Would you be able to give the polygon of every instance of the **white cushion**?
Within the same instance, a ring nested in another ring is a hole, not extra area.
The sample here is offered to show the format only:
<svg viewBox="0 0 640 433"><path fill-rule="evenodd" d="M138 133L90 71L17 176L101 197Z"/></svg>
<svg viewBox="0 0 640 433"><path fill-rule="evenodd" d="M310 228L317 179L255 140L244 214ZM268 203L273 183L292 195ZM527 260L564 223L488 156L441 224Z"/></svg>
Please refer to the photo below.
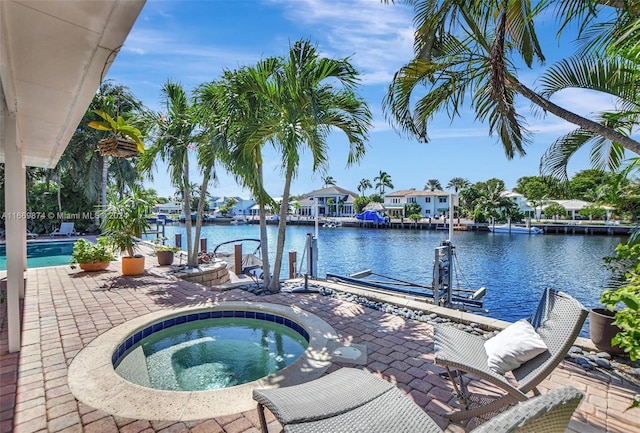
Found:
<svg viewBox="0 0 640 433"><path fill-rule="evenodd" d="M488 358L488 367L497 373L502 374L517 368L523 363L531 359L544 352L548 349L546 345L530 323L526 319L521 319L506 328L495 336L486 341L484 345Z"/></svg>

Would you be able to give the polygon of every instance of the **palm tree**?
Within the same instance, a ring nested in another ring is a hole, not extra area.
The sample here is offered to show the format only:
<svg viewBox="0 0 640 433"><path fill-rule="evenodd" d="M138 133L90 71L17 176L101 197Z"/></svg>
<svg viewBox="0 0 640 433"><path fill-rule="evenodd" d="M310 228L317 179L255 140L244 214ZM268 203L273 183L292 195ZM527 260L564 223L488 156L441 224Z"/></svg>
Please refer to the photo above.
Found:
<svg viewBox="0 0 640 433"><path fill-rule="evenodd" d="M610 59L584 55L562 61L550 68L540 79L542 95L549 97L564 89L571 88L580 88L594 90L606 93L617 98L620 111L599 113L593 118L599 123L628 135L640 124L640 87L636 85L630 87L629 83L638 83L640 62L633 62L620 58ZM567 181L567 165L570 159L576 152L587 144L591 144L591 156L592 168L617 170L625 157L624 148L619 142L610 140L594 132L584 128L579 128L556 140L545 153L541 159L541 171L545 174Z"/></svg>
<svg viewBox="0 0 640 433"><path fill-rule="evenodd" d="M460 190L467 188L471 185L469 181L469 180L466 179L461 177L453 177L448 183L446 187L449 188L453 188L455 193L457 194Z"/></svg>
<svg viewBox="0 0 640 433"><path fill-rule="evenodd" d="M336 184L336 180L331 176L327 176L322 178L323 184L326 187L330 186L335 186Z"/></svg>
<svg viewBox="0 0 640 433"><path fill-rule="evenodd" d="M393 189L394 187L391 181L391 176L387 172L380 170L379 175L372 179L376 182L375 187L379 191L382 196L385 192L385 188L389 188Z"/></svg>
<svg viewBox="0 0 640 433"><path fill-rule="evenodd" d="M250 191L259 207L259 225L263 267L263 281L265 287L269 287L271 278L266 219L266 208L275 208L275 203L264 188L262 148L269 141L256 133L264 119L268 117L270 108L266 99L257 91L262 84L262 77L274 67L275 59L266 59L251 67L245 67L235 70L226 70L220 80L212 85L205 84L198 91L202 105L210 105L219 115L217 128L225 131L229 145L221 154L222 161L228 171L234 175L237 182Z"/></svg>
<svg viewBox="0 0 640 433"><path fill-rule="evenodd" d="M297 201L293 203L293 205L294 213L299 216L300 215L300 211L302 207L301 204Z"/></svg>
<svg viewBox="0 0 640 433"><path fill-rule="evenodd" d="M89 122L97 117L93 110L97 109L108 112L116 116L120 115L127 119L133 119L142 109L142 104L131 92L126 86L115 84L112 80L107 80L102 84L94 97L83 118L53 171L51 176L58 184L59 195L63 179L70 177L75 185L80 186L77 190L89 205L100 202L103 206L106 205L106 194L110 181L116 182L117 190L123 194L125 190L129 191L139 185L139 174L131 161L101 156L96 150L98 141L106 134L88 126Z"/></svg>
<svg viewBox="0 0 640 433"><path fill-rule="evenodd" d="M480 195L476 203L476 208L486 215L490 216L493 224L495 224L495 218L499 217L498 209L503 206L503 198L501 194L505 189L498 184L486 183L480 193Z"/></svg>
<svg viewBox="0 0 640 433"><path fill-rule="evenodd" d="M296 176L299 165L301 148L308 147L313 159L313 170L325 169L328 156L326 139L332 128L336 128L347 135L350 146L347 164L358 162L366 152L364 142L371 124L371 114L365 101L355 95L354 91L359 81L357 72L346 59L338 60L318 57L317 49L309 41L301 40L291 46L287 57L283 59L268 59L259 63L256 67L248 68L249 88L244 97L252 101L260 101L263 109L259 112L260 116L247 125L245 132L249 137L245 144L257 150L266 142L271 142L281 152L285 179L278 229L273 275L268 288L273 292L279 291L280 285L279 277L284 248L287 212L292 178Z"/></svg>
<svg viewBox="0 0 640 433"><path fill-rule="evenodd" d="M152 170L157 159L161 160L167 164L168 173L173 185L182 191L183 209L185 216L188 260L186 266L197 267L198 240L200 231L202 210L205 200L206 186L210 178L211 171L209 166L203 166L203 178L196 222L196 242L192 237L191 205L190 154L204 138L199 133L197 114L194 103L190 102L185 91L180 84L168 81L161 88L163 110L166 112L148 112L145 117L153 129L154 137L151 145L140 158L140 166L147 175L152 178Z"/></svg>
<svg viewBox="0 0 640 433"><path fill-rule="evenodd" d="M369 189L373 187L371 183L368 179L362 179L359 184L357 190L364 196L367 189Z"/></svg>
<svg viewBox="0 0 640 433"><path fill-rule="evenodd" d="M338 212L338 216L341 216L344 210L345 202L345 197L343 196L341 197L339 197L337 201Z"/></svg>
<svg viewBox="0 0 640 433"><path fill-rule="evenodd" d="M129 121L140 113L143 108L142 103L136 99L127 87L119 85L115 85L109 80L101 85L90 107L91 112L95 113L95 110L100 110L106 113L115 119L121 116L125 121ZM116 158L111 158L107 156L100 156L102 163L101 202L102 206L106 206L106 194L108 179L110 160L114 160L114 165L116 165L116 172L127 173L128 176L124 178L120 177L121 181L118 190L123 192L123 183L129 184L130 188L134 187L133 181L140 179L136 170L131 170L131 164Z"/></svg>
<svg viewBox="0 0 640 433"><path fill-rule="evenodd" d="M327 199L326 202L328 213L331 217L332 214L333 216L335 215L336 207L336 199L332 197L331 197Z"/></svg>
<svg viewBox="0 0 640 433"><path fill-rule="evenodd" d="M568 4L568 0L563 0L558 7L574 12L566 15L563 25L575 19L581 22L580 33L582 49L577 55L553 65L541 78L541 95L548 98L559 91L569 87L587 89L606 93L615 97L617 102L615 111L595 114L594 120L606 127L614 129L625 135L630 135L640 122L639 89L640 45L638 11L638 2L606 2L616 8L616 12L603 20L594 4L578 7ZM586 145L591 144L591 159L593 168L618 170L624 156L624 146L617 142L586 128L581 127L555 141L541 159L541 171L567 182L566 165L577 150Z"/></svg>
<svg viewBox="0 0 640 433"><path fill-rule="evenodd" d="M442 186L439 180L437 179L428 179L424 187L424 190L428 190L433 191L438 190L442 190Z"/></svg>
<svg viewBox="0 0 640 433"><path fill-rule="evenodd" d="M400 129L424 141L428 141L427 126L429 121L437 112L445 110L452 115L458 115L466 96L471 94L471 104L479 120L488 121L490 135L497 133L508 158L525 154L524 145L529 141L528 133L514 103L515 94L522 95L540 108L582 128L607 139L635 153L640 153L640 143L610 126L578 115L563 108L518 81L515 60L522 61L529 68L535 59L543 63L544 57L536 35L533 21L545 7L531 8L531 3L514 0L495 2L439 2L427 0L407 0L415 5L416 15L414 21L417 25L415 44L415 57L395 74L384 103L385 110ZM587 6L593 8L593 2L585 0L575 7L568 7L574 3L565 0L557 2L560 16L578 17L571 10L587 10ZM414 102L413 93L423 83L429 84L426 94ZM554 2L544 2L544 7Z"/></svg>

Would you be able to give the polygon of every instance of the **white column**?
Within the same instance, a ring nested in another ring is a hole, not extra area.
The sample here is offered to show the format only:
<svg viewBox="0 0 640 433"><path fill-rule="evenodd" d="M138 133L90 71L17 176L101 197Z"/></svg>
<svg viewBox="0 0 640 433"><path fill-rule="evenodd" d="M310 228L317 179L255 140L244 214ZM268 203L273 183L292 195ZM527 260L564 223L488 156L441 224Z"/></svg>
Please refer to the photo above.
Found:
<svg viewBox="0 0 640 433"><path fill-rule="evenodd" d="M22 213L26 212L26 199L27 195L26 190L26 168L23 162L22 146L18 147L20 164L19 167L19 180L16 184L16 195L18 199L18 203L22 210ZM21 238L18 246L21 251L22 268L23 272L22 275L24 276L27 269L27 250L26 248L27 236L26 232L27 228L27 219L23 218L18 220L20 222L21 226L18 232L21 236ZM25 294L25 284L24 279L21 279L22 282L20 286L20 298L24 300ZM6 185L6 178L5 180L5 187ZM6 166L5 168L5 174L6 172Z"/></svg>
<svg viewBox="0 0 640 433"><path fill-rule="evenodd" d="M20 317L19 298L24 296L24 278L26 243L25 221L23 217L26 211L25 180L25 168L22 158L22 152L17 131L16 117L3 109L2 121L3 131L2 140L5 151L5 223L7 274L7 308L9 352L16 352L20 350Z"/></svg>

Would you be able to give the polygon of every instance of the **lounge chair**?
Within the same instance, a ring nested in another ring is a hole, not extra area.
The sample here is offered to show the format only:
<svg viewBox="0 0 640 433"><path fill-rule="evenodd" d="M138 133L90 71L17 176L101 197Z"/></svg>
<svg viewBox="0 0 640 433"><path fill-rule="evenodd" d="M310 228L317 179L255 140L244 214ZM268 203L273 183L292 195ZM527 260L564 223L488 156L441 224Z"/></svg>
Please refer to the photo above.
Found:
<svg viewBox="0 0 640 433"><path fill-rule="evenodd" d="M352 368L343 368L333 373L300 385L273 389L253 390L253 397L258 403L258 409L262 432L268 433L264 409L268 408L284 427L284 433L442 433L443 431L431 417L394 385L370 373ZM539 432L565 432L573 413L584 396L575 388L565 387L531 399L520 405L513 407L474 429L473 433Z"/></svg>
<svg viewBox="0 0 640 433"><path fill-rule="evenodd" d="M34 239L38 237L38 234L34 233L27 229L26 234L27 238L30 239Z"/></svg>
<svg viewBox="0 0 640 433"><path fill-rule="evenodd" d="M76 232L74 228L74 223L72 222L62 222L59 228L50 233L50 236L54 237L55 236L65 236L69 237L76 234Z"/></svg>
<svg viewBox="0 0 640 433"><path fill-rule="evenodd" d="M450 326L436 325L434 329L435 363L445 367L454 389L462 406L462 410L443 415L454 422L495 412L511 404L528 399L527 393L540 394L536 386L549 375L563 359L574 342L580 331L586 317L587 312L577 300L566 294L552 289L546 289L536 311L528 321L547 346L548 350L541 353L511 371L513 378L498 373L489 367L487 352L484 345L486 340ZM464 375L467 372L500 387L506 392L505 396L487 401L486 397L476 398L468 392ZM471 402L475 399L481 402Z"/></svg>

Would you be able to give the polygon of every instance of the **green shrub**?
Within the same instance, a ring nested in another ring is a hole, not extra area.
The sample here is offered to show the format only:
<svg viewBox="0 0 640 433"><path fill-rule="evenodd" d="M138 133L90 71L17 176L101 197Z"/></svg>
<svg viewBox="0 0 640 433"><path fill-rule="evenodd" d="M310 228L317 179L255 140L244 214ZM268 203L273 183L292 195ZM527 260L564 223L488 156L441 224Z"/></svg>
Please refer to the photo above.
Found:
<svg viewBox="0 0 640 433"><path fill-rule="evenodd" d="M154 247L153 252L155 253L165 251L170 251L175 253L179 251L180 251L180 247L174 246L174 247L160 243L168 238L164 237L162 238L158 238L154 240L152 240L152 243L154 243Z"/></svg>
<svg viewBox="0 0 640 433"><path fill-rule="evenodd" d="M603 292L601 302L608 310L615 311L615 324L621 329L612 340L612 345L617 345L628 353L633 361L640 359L640 244L633 245L621 244L616 248L617 256L605 259L618 274L624 271L622 286L616 289L609 289Z"/></svg>
<svg viewBox="0 0 640 433"><path fill-rule="evenodd" d="M93 243L83 238L78 239L74 244L70 265L72 269L75 269L77 264L84 263L88 263L107 262L115 260L113 249L110 244L108 238L104 237L99 237L96 244Z"/></svg>

